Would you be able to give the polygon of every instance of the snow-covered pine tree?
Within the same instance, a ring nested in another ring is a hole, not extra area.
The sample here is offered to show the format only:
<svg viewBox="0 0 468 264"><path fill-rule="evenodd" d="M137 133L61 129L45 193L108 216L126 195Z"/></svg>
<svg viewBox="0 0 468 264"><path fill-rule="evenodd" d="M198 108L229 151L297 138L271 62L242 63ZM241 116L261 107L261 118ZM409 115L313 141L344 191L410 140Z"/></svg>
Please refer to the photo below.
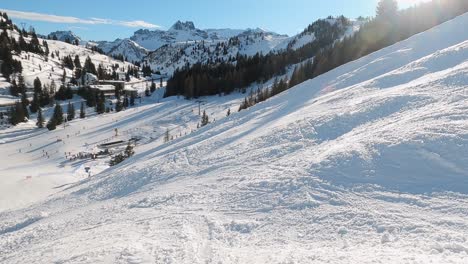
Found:
<svg viewBox="0 0 468 264"><path fill-rule="evenodd" d="M206 111L203 111L202 117L201 120L201 127L206 126L208 123L209 125L209 118L207 114L206 115Z"/></svg>

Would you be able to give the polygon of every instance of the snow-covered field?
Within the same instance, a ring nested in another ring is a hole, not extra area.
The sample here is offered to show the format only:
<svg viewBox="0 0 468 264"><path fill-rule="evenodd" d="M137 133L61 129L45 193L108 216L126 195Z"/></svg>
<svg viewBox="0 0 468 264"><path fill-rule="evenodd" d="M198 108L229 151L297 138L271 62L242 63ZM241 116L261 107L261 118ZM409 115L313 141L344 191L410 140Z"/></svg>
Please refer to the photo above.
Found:
<svg viewBox="0 0 468 264"><path fill-rule="evenodd" d="M172 128L184 135L198 122L196 102L171 98L158 102L157 94L146 103L124 112L72 122L69 127L50 132L15 129L1 133L0 179L10 185L1 185L0 196L7 191L13 192L0 198L9 200L0 216L0 262L5 263L468 263L468 30L468 13L438 27L329 72L249 109L222 119L226 109L238 104L239 94L213 99L203 106L216 115L216 122L163 145L160 137L168 127L180 124L191 124ZM145 138L133 157L121 164L88 178L72 170L82 171L77 164L69 164L62 159L63 151L75 151L112 137L115 127L122 132L120 137L139 135ZM53 192L49 187L54 185L56 193L26 208L10 199L28 185L47 183L40 199ZM40 157L43 148L59 151L46 161ZM56 187L54 181L61 177L60 181L84 179L77 183ZM66 142L53 141L58 136ZM80 135L65 138L79 131Z"/></svg>

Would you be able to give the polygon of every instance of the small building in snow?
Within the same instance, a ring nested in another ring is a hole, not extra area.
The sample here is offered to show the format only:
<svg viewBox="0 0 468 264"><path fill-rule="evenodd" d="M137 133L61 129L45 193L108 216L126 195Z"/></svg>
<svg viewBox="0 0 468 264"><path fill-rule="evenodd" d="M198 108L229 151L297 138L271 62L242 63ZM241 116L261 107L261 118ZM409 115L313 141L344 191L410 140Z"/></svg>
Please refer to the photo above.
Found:
<svg viewBox="0 0 468 264"><path fill-rule="evenodd" d="M113 85L118 92L119 90L119 93L124 91L125 87L125 81L113 80L99 80L98 79L97 84L102 85Z"/></svg>
<svg viewBox="0 0 468 264"><path fill-rule="evenodd" d="M18 98L7 96L3 97L0 97L0 112L7 112L10 108L15 106L18 101L19 103L20 99Z"/></svg>
<svg viewBox="0 0 468 264"><path fill-rule="evenodd" d="M111 97L115 96L115 93L116 89L114 85L90 85L89 87L99 93L102 92L103 92L105 97Z"/></svg>

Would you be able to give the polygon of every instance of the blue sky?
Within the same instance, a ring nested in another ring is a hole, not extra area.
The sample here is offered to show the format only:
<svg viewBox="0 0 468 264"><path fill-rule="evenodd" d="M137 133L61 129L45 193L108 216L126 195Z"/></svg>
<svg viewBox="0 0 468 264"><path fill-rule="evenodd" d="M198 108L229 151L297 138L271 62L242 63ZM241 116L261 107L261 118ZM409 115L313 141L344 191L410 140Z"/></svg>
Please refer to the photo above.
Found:
<svg viewBox="0 0 468 264"><path fill-rule="evenodd" d="M176 20L189 20L194 22L197 28L234 28L239 29L260 27L283 34L293 35L299 32L316 19L325 17L329 15L343 15L353 18L360 16L374 16L377 0L228 0L126 0L79 0L75 1L65 0L1 0L0 5L0 10L9 10L15 23L35 27L37 32L44 34L57 30L72 30L86 40L111 40L128 37L139 28L159 29L168 29ZM398 0L401 7L406 7L425 0Z"/></svg>

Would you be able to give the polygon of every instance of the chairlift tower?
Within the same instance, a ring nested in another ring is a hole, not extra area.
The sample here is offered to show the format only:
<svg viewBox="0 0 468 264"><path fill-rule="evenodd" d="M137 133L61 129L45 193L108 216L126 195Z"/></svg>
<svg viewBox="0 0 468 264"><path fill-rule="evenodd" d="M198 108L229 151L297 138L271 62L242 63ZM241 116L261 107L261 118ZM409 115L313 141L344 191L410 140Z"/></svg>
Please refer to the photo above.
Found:
<svg viewBox="0 0 468 264"><path fill-rule="evenodd" d="M201 104L203 103L204 105L205 101L201 100L197 100L196 102L198 103L198 115L201 116Z"/></svg>

